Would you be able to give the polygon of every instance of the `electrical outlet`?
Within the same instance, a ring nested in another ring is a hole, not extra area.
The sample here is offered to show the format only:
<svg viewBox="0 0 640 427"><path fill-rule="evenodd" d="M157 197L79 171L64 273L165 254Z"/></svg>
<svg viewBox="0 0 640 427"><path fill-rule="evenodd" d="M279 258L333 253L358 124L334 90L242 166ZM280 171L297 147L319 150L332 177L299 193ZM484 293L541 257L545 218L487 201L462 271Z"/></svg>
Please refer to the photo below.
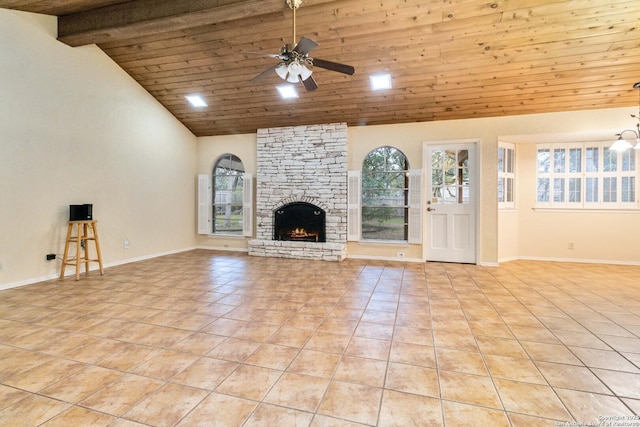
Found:
<svg viewBox="0 0 640 427"><path fill-rule="evenodd" d="M568 248L569 250L573 250L574 248L574 244L573 242L569 242L568 244Z"/></svg>
<svg viewBox="0 0 640 427"><path fill-rule="evenodd" d="M129 249L129 243L128 239L125 239L124 242L124 249Z"/></svg>
<svg viewBox="0 0 640 427"><path fill-rule="evenodd" d="M403 258L405 257L405 253L403 252L397 252L397 257L399 258Z"/></svg>
<svg viewBox="0 0 640 427"><path fill-rule="evenodd" d="M46 256L46 260L48 261L55 260L56 258L56 254L47 254Z"/></svg>

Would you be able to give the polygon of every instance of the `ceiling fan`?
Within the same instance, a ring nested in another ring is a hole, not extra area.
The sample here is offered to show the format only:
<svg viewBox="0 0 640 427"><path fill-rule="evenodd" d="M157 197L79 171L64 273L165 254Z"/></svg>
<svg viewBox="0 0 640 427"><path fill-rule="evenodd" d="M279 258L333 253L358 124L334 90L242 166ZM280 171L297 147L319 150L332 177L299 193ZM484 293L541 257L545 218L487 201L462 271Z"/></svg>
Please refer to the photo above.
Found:
<svg viewBox="0 0 640 427"><path fill-rule="evenodd" d="M308 57L309 53L319 45L316 42L306 37L301 37L300 41L295 46L288 44L283 46L279 54L263 54L266 56L281 59L279 63L274 65L252 79L251 81L255 83L270 75L274 72L283 79L291 83L297 83L301 81L307 91L317 90L318 86L312 75L313 71L313 67L317 67L349 75L353 75L356 69L352 66L338 63L321 59ZM296 39L296 10L301 4L303 0L285 0L288 7L293 10L293 39L294 43Z"/></svg>

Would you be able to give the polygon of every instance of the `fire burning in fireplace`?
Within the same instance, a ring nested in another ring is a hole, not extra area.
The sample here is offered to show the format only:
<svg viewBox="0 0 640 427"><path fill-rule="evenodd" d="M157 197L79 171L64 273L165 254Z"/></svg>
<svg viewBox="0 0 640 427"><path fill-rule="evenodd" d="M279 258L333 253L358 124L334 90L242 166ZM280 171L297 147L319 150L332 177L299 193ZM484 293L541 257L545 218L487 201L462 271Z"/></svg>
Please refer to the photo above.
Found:
<svg viewBox="0 0 640 427"><path fill-rule="evenodd" d="M312 204L304 202L294 202L281 207L274 212L274 240L283 240L313 242L325 242L325 218L326 214L322 209Z"/></svg>
<svg viewBox="0 0 640 427"><path fill-rule="evenodd" d="M313 241L317 242L319 237L319 233L315 232L309 232L303 228L296 228L288 233L290 241L291 240Z"/></svg>

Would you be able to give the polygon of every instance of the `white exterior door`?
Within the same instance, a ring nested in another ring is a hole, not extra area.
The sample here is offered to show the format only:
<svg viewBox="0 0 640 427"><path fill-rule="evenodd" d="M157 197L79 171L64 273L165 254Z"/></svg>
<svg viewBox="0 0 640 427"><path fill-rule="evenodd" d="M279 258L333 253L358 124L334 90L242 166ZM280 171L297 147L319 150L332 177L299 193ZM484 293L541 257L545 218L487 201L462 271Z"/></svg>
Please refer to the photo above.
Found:
<svg viewBox="0 0 640 427"><path fill-rule="evenodd" d="M431 261L469 263L476 263L476 197L477 193L476 154L476 143L467 142L438 145L424 144L425 191L424 204L424 232L423 236L424 260Z"/></svg>

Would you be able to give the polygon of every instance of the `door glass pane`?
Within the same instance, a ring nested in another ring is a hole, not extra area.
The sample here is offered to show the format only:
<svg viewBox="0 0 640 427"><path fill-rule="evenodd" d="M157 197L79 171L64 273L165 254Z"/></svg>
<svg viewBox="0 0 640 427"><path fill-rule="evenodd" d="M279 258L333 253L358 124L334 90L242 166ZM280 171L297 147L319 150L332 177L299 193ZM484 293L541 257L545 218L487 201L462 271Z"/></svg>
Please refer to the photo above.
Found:
<svg viewBox="0 0 640 427"><path fill-rule="evenodd" d="M432 151L432 174L431 203L460 204L465 204L470 202L469 150L454 150Z"/></svg>
<svg viewBox="0 0 640 427"><path fill-rule="evenodd" d="M432 151L432 168L436 168L440 169L443 167L444 157L444 153L441 151Z"/></svg>
<svg viewBox="0 0 640 427"><path fill-rule="evenodd" d="M470 202L470 187L462 187L461 190L461 199L460 203L465 204L469 204Z"/></svg>
<svg viewBox="0 0 640 427"><path fill-rule="evenodd" d="M455 167L457 166L456 151L446 150L445 149L444 160L444 164L445 168L450 168Z"/></svg>
<svg viewBox="0 0 640 427"><path fill-rule="evenodd" d="M461 172L461 184L464 186L468 186L470 185L469 168L463 168Z"/></svg>
<svg viewBox="0 0 640 427"><path fill-rule="evenodd" d="M443 202L446 204L450 204L457 203L457 191L458 187L456 186L448 186L444 188L444 195Z"/></svg>
<svg viewBox="0 0 640 427"><path fill-rule="evenodd" d="M435 186L441 186L443 183L443 170L441 169L433 169L432 172L432 185Z"/></svg>
<svg viewBox="0 0 640 427"><path fill-rule="evenodd" d="M468 150L459 150L458 153L458 164L459 166L464 168L468 168L468 160L469 155L468 154Z"/></svg>
<svg viewBox="0 0 640 427"><path fill-rule="evenodd" d="M458 183L457 178L457 168L447 168L449 169L445 169L445 174L444 179L445 177L445 184L450 185L454 185Z"/></svg>
<svg viewBox="0 0 640 427"><path fill-rule="evenodd" d="M443 187L439 186L433 186L432 189L432 195L431 193L432 198L431 202L435 204L439 203L442 203L443 199Z"/></svg>

